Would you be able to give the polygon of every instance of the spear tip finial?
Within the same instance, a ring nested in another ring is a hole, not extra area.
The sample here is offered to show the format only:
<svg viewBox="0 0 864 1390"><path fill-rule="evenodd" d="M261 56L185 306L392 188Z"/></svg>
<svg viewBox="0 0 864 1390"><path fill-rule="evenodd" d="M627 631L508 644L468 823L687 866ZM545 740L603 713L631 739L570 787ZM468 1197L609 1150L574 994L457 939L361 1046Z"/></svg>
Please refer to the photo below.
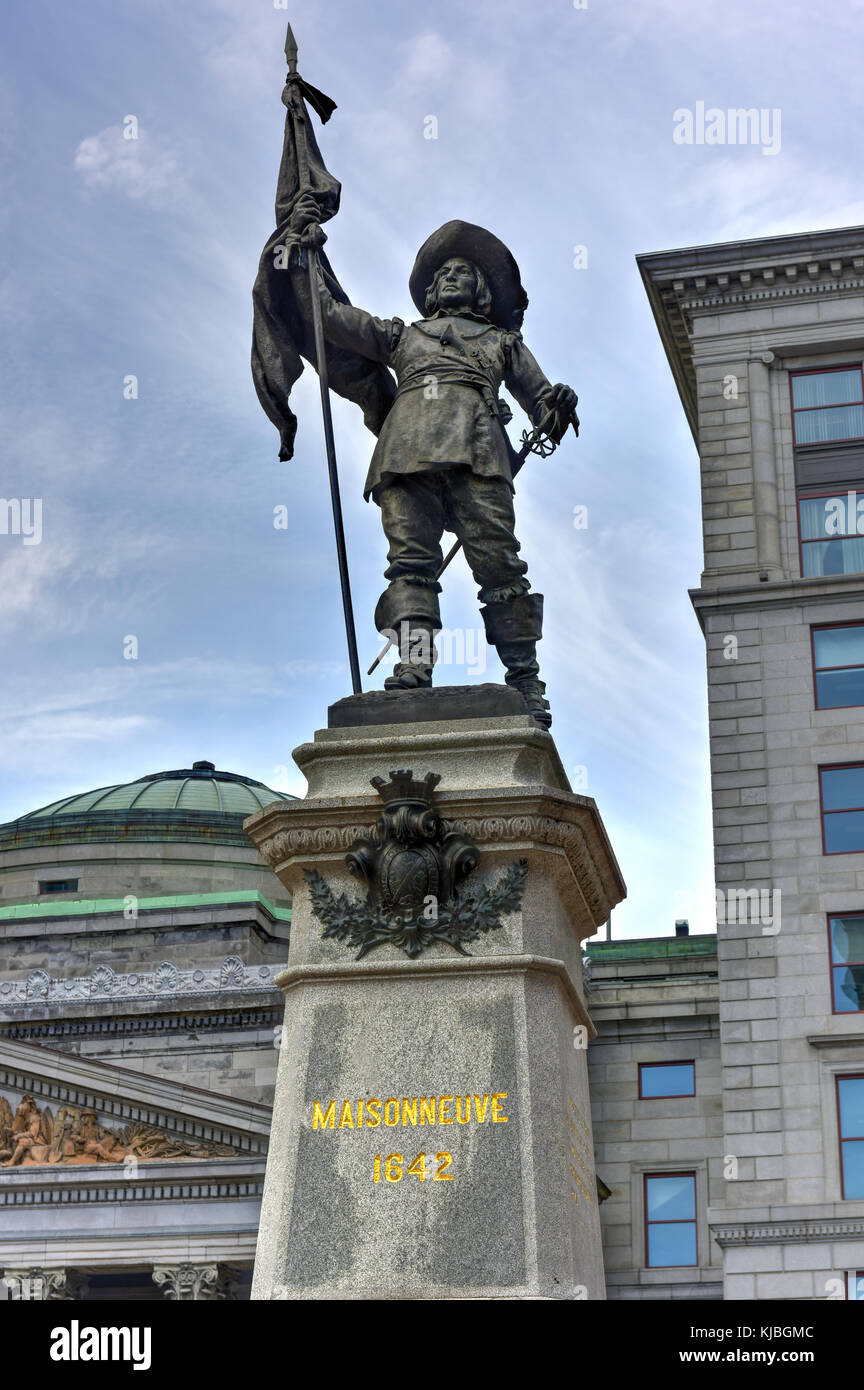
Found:
<svg viewBox="0 0 864 1390"><path fill-rule="evenodd" d="M297 71L298 47L290 23L287 26L285 45L285 54L288 65L289 71L293 73Z"/></svg>

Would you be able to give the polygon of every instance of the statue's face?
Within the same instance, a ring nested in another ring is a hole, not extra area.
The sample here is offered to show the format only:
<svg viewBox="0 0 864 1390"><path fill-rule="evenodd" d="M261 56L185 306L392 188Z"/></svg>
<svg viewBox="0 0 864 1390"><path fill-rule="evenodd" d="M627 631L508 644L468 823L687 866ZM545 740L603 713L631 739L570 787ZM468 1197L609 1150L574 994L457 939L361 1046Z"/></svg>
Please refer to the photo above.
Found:
<svg viewBox="0 0 864 1390"><path fill-rule="evenodd" d="M454 312L461 308L470 310L474 304L477 283L474 268L470 263L460 258L449 259L441 268L438 284L438 299L439 307Z"/></svg>

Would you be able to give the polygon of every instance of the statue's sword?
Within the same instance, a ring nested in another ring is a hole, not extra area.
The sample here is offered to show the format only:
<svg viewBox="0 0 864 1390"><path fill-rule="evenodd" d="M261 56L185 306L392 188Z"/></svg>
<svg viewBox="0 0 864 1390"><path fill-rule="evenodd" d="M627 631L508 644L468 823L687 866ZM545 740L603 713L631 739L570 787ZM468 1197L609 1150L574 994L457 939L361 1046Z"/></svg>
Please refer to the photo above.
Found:
<svg viewBox="0 0 864 1390"><path fill-rule="evenodd" d="M547 457L552 454L557 446L556 441L550 437L549 432L556 415L555 410L549 410L539 425L530 432L522 430L522 445L515 458L513 468L513 478L518 473L531 452L541 457ZM462 540L457 540L444 558L435 575L436 581L441 576L462 547ZM371 675L395 643L392 636L383 647L367 671L367 675Z"/></svg>

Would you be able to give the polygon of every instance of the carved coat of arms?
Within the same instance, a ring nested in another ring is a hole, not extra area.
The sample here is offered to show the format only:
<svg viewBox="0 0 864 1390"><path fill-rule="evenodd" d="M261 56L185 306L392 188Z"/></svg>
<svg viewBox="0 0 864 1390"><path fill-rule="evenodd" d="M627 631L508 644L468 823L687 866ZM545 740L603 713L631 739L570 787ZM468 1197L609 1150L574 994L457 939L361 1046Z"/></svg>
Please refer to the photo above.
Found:
<svg viewBox="0 0 864 1390"><path fill-rule="evenodd" d="M357 960L376 947L389 942L413 958L437 940L468 956L465 943L502 926L501 915L519 909L527 866L524 860L512 864L493 888L466 889L464 881L477 865L479 850L465 833L443 821L431 799L441 777L429 772L421 782L414 779L412 770L391 771L389 783L379 776L371 780L384 805L372 834L356 839L345 860L351 873L367 884L367 901L355 901L342 894L336 896L316 870L306 870L314 912L325 928L323 935L359 948Z"/></svg>

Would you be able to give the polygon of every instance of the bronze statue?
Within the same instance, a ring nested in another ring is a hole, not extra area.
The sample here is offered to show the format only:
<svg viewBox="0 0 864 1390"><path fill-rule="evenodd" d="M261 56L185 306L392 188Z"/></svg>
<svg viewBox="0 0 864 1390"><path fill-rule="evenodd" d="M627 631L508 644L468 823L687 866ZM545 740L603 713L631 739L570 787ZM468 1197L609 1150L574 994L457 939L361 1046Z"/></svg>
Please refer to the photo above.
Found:
<svg viewBox="0 0 864 1390"><path fill-rule="evenodd" d="M287 406L287 393L307 356L336 390L363 405L366 422L378 436L363 494L378 503L388 544L387 586L375 609L375 626L398 643L400 660L384 684L388 689L431 686L436 634L441 628L439 600L443 531L456 533L478 586L487 641L495 646L506 669L505 681L518 690L534 719L546 728L552 722L535 651L542 629L543 595L532 593L514 529L513 477L520 464L503 428L512 415L498 394L503 385L554 445L571 425L578 430L575 392L566 384L550 384L522 339L521 326L527 300L516 261L503 243L489 231L462 221L449 221L427 239L417 256L408 286L421 317L409 326L397 318L381 319L350 305L321 250L325 237L320 225L338 209L339 185L325 169L311 129L304 98L327 120L334 105L296 74L296 48L289 32L289 74L283 100L289 112L277 200L277 231L263 254L255 294L256 314L253 373L261 402L282 433L282 457L291 457L296 423ZM322 389L332 484L336 478L326 394ZM341 571L345 553L336 485L334 509ZM275 279L270 258L284 281Z"/></svg>

